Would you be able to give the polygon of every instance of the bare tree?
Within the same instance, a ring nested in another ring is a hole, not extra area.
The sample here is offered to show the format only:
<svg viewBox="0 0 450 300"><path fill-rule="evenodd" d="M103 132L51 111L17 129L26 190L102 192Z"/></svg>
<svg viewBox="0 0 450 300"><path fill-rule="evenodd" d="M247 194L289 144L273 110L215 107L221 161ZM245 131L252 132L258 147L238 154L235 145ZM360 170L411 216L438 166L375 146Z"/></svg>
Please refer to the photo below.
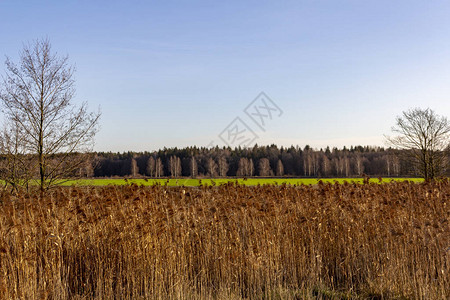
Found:
<svg viewBox="0 0 450 300"><path fill-rule="evenodd" d="M155 164L155 177L160 177L164 176L164 166L162 162L161 158L158 157Z"/></svg>
<svg viewBox="0 0 450 300"><path fill-rule="evenodd" d="M400 174L400 166L401 166L399 157L394 155L392 159L392 164L393 172L395 176L399 176Z"/></svg>
<svg viewBox="0 0 450 300"><path fill-rule="evenodd" d="M365 159L364 158L360 152L356 152L355 155L355 165L354 167L356 175L361 176L364 172L364 163Z"/></svg>
<svg viewBox="0 0 450 300"><path fill-rule="evenodd" d="M313 176L317 177L316 176L318 175L320 165L319 156L319 152L315 151L314 151L311 156L312 158Z"/></svg>
<svg viewBox="0 0 450 300"><path fill-rule="evenodd" d="M340 156L337 159L337 172L339 176L344 176L345 164L345 160L343 156L342 155L338 155Z"/></svg>
<svg viewBox="0 0 450 300"><path fill-rule="evenodd" d="M282 161L279 159L277 163L276 174L276 175L281 177L282 176L284 175L284 167Z"/></svg>
<svg viewBox="0 0 450 300"><path fill-rule="evenodd" d="M343 164L345 172L345 176L348 177L350 176L350 161L348 155L345 154L343 158Z"/></svg>
<svg viewBox="0 0 450 300"><path fill-rule="evenodd" d="M37 40L33 44L25 46L21 54L18 66L7 57L6 64L6 75L3 79L3 86L0 94L0 98L7 118L17 125L24 136L21 142L27 153L37 156L37 167L39 171L39 180L41 192L69 177L73 176L74 171L85 161L78 156L74 159L74 153L83 153L91 151L93 144L93 138L98 128L99 113L88 113L86 103L82 103L80 107L75 107L72 101L75 92L73 74L75 69L68 65L68 57L58 57L56 53L52 53L50 44L48 40Z"/></svg>
<svg viewBox="0 0 450 300"><path fill-rule="evenodd" d="M249 164L248 159L243 157L239 159L238 165L238 169L236 175L237 176L248 176Z"/></svg>
<svg viewBox="0 0 450 300"><path fill-rule="evenodd" d="M236 175L239 176L253 176L254 174L254 166L253 161L254 160L243 157L239 159L238 168Z"/></svg>
<svg viewBox="0 0 450 300"><path fill-rule="evenodd" d="M392 161L393 156L392 154L388 154L386 155L385 156L386 168L387 176L390 177L391 175L392 166L393 162Z"/></svg>
<svg viewBox="0 0 450 300"><path fill-rule="evenodd" d="M443 174L448 164L445 149L449 146L450 140L450 124L446 117L437 115L434 111L428 108L426 109L415 108L404 112L396 118L396 125L391 130L398 135L394 137L387 137L387 140L390 145L396 148L406 150L402 153L408 153L403 158L412 165L427 182Z"/></svg>
<svg viewBox="0 0 450 300"><path fill-rule="evenodd" d="M76 174L76 177L81 178L91 178L94 176L95 172L95 166L97 162L95 155L86 155L90 157L87 160L85 154L76 154L82 156L81 160L85 161L79 167Z"/></svg>
<svg viewBox="0 0 450 300"><path fill-rule="evenodd" d="M217 176L217 165L213 158L209 157L207 165L209 175L212 179L213 178Z"/></svg>
<svg viewBox="0 0 450 300"><path fill-rule="evenodd" d="M304 150L303 157L304 171L304 175L307 176L317 176L317 174L319 170L320 163L319 158L319 154L308 146L306 146Z"/></svg>
<svg viewBox="0 0 450 300"><path fill-rule="evenodd" d="M175 156L171 156L169 160L169 169L172 177L179 177L181 174L182 169L181 168L181 160L179 157Z"/></svg>
<svg viewBox="0 0 450 300"><path fill-rule="evenodd" d="M147 161L146 171L147 175L151 177L155 177L156 162L153 156L150 156L148 160Z"/></svg>
<svg viewBox="0 0 450 300"><path fill-rule="evenodd" d="M1 155L0 160L0 178L5 182L5 189L9 184L12 188L12 191L17 191L20 186L24 186L28 188L28 184L33 177L32 170L32 166L34 163L32 155L28 155L23 143L24 135L15 122L6 126L0 134L0 151Z"/></svg>
<svg viewBox="0 0 450 300"><path fill-rule="evenodd" d="M398 155L392 152L385 155L386 169L387 176L390 177L391 175L398 176L400 173L400 161Z"/></svg>
<svg viewBox="0 0 450 300"><path fill-rule="evenodd" d="M265 176L263 177L272 176L273 174L273 172L270 166L270 163L268 159L266 158L261 158L259 161L259 176Z"/></svg>
<svg viewBox="0 0 450 300"><path fill-rule="evenodd" d="M254 166L253 159L251 158L248 159L247 171L247 175L249 176L253 176L255 172L255 168Z"/></svg>
<svg viewBox="0 0 450 300"><path fill-rule="evenodd" d="M322 168L323 176L329 176L331 169L331 163L329 158L328 158L326 154L323 154L322 157Z"/></svg>
<svg viewBox="0 0 450 300"><path fill-rule="evenodd" d="M194 156L192 156L190 160L190 165L189 163L191 177L193 178L197 177L198 173L198 167L197 162Z"/></svg>
<svg viewBox="0 0 450 300"><path fill-rule="evenodd" d="M131 167L130 165L131 177L133 177L134 178L138 176L139 172L139 170L136 159L133 157L131 160Z"/></svg>
<svg viewBox="0 0 450 300"><path fill-rule="evenodd" d="M220 155L218 161L218 168L219 176L224 177L226 177L228 172L229 166L227 162L226 158L224 155Z"/></svg>

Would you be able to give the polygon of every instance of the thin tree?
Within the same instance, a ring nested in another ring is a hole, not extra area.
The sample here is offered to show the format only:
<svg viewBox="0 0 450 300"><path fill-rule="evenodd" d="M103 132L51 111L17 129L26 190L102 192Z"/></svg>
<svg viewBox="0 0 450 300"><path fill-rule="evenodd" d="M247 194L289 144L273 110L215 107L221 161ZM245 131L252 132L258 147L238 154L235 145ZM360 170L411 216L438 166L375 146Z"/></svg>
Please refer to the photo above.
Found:
<svg viewBox="0 0 450 300"><path fill-rule="evenodd" d="M146 171L147 175L151 177L155 177L156 162L153 156L150 156L148 160L147 161Z"/></svg>
<svg viewBox="0 0 450 300"><path fill-rule="evenodd" d="M80 155L73 156L77 153L85 153L92 150L94 136L97 131L100 113L88 113L85 101L77 108L72 102L75 92L73 75L75 69L68 64L68 57L59 57L56 53L52 53L50 42L44 39L25 46L20 56L20 61L18 66L7 57L6 64L6 75L3 79L3 85L0 95L6 117L17 125L24 135L23 146L28 154L34 154L37 158L37 165L39 176L39 184L42 191L63 180L73 176L74 172L87 158Z"/></svg>
<svg viewBox="0 0 450 300"><path fill-rule="evenodd" d="M190 174L192 178L196 178L198 174L198 169L197 162L194 156L192 156L190 160L190 165L189 163L190 170Z"/></svg>
<svg viewBox="0 0 450 300"><path fill-rule="evenodd" d="M356 175L361 176L364 172L364 158L361 153L357 151L355 154L354 158L355 162L354 167Z"/></svg>
<svg viewBox="0 0 450 300"><path fill-rule="evenodd" d="M253 159L250 158L248 161L248 176L253 176L255 172L255 168L254 166Z"/></svg>
<svg viewBox="0 0 450 300"><path fill-rule="evenodd" d="M406 111L401 115L396 118L396 125L391 130L398 135L394 137L387 137L387 140L390 145L398 149L403 149L406 154L402 158L408 162L427 181L432 180L438 176L442 175L448 165L446 150L450 142L450 123L446 117L437 115L434 111L429 108L425 109L416 108Z"/></svg>
<svg viewBox="0 0 450 300"><path fill-rule="evenodd" d="M242 158L239 159L238 165L238 169L236 173L236 176L248 176L249 164L249 162L247 158L242 157Z"/></svg>
<svg viewBox="0 0 450 300"><path fill-rule="evenodd" d="M131 177L133 178L137 177L139 173L139 167L138 167L136 159L133 157L131 160L131 165L130 167L131 171L130 169Z"/></svg>
<svg viewBox="0 0 450 300"><path fill-rule="evenodd" d="M272 171L271 169L269 160L266 158L261 158L259 161L259 176L265 177L270 176L271 176L273 172Z"/></svg>
<svg viewBox="0 0 450 300"><path fill-rule="evenodd" d="M172 177L177 177L181 176L182 169L181 166L181 160L179 157L175 156L171 156L169 160L169 169Z"/></svg>
<svg viewBox="0 0 450 300"><path fill-rule="evenodd" d="M277 163L276 171L276 175L280 177L284 175L284 167L282 162L280 158Z"/></svg>
<svg viewBox="0 0 450 300"><path fill-rule="evenodd" d="M330 160L326 154L322 154L322 173L323 173L322 175L326 177L329 176L331 168L331 164Z"/></svg>
<svg viewBox="0 0 450 300"><path fill-rule="evenodd" d="M213 178L217 176L217 165L214 159L210 157L208 160L207 165L208 173L211 178Z"/></svg>
<svg viewBox="0 0 450 300"><path fill-rule="evenodd" d="M161 158L158 157L155 164L155 177L160 177L164 176L164 166L162 162Z"/></svg>
<svg viewBox="0 0 450 300"><path fill-rule="evenodd" d="M223 155L221 155L218 160L218 168L219 176L222 177L226 177L229 167L226 157Z"/></svg>

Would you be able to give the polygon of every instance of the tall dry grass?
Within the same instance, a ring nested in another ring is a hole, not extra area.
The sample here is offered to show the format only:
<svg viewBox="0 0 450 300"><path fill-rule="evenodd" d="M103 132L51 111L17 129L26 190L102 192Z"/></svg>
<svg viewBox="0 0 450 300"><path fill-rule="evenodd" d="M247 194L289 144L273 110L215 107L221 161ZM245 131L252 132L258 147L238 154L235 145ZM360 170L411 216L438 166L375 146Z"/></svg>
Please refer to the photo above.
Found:
<svg viewBox="0 0 450 300"><path fill-rule="evenodd" d="M248 187L229 184L217 187L185 188L122 186L79 188L62 188L51 192L42 200L37 194L13 196L3 193L0 206L0 299L258 299L366 298L381 299L386 298L448 299L450 283L449 273L450 253L450 182L428 184L394 183L390 184Z"/></svg>

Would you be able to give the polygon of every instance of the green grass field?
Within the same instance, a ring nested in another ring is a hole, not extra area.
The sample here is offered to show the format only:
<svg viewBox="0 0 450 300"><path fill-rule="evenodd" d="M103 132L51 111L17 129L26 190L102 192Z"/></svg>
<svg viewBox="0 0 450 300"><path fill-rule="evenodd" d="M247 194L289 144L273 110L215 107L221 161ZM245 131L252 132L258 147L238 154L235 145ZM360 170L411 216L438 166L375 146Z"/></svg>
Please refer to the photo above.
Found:
<svg viewBox="0 0 450 300"><path fill-rule="evenodd" d="M200 184L207 185L218 185L230 182L237 182L241 184L250 186L270 184L280 185L284 183L290 185L312 185L317 184L320 180L325 183L344 183L345 181L351 183L363 183L363 178L328 178L324 179L308 178L250 178L246 179L240 178L197 179L185 178L179 178L177 179L126 179L88 179L69 181L62 185L69 186L75 185L80 186L95 186L118 185L122 185L134 183L140 185L151 185L158 184L172 186L199 186ZM402 181L423 182L423 179L419 178L382 178L383 183L394 181ZM370 182L379 183L379 179L371 177Z"/></svg>

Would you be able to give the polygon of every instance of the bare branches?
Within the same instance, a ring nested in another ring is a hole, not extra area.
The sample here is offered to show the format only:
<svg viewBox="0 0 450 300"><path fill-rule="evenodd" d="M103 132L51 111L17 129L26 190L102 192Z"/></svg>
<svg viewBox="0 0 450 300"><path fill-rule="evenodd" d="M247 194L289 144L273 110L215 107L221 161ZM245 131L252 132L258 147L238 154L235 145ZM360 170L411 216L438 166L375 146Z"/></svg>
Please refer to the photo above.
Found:
<svg viewBox="0 0 450 300"><path fill-rule="evenodd" d="M434 111L428 108L424 110L419 108L415 108L408 111L403 112L402 116L396 117L396 126L392 128L392 131L400 135L393 137L387 137L387 140L390 145L398 149L408 150L408 161L419 170L423 177L427 180L431 180L443 173L448 164L446 158L445 149L449 147L450 139L450 124L446 117L437 115Z"/></svg>
<svg viewBox="0 0 450 300"><path fill-rule="evenodd" d="M0 173L1 179L5 182L5 186L10 185L14 191L17 191L20 186L28 187L29 182L32 180L33 174L33 170L32 166L36 163L32 156L27 155L27 149L23 146L25 136L19 129L18 125L10 122L0 133L0 150L1 154L0 159Z"/></svg>
<svg viewBox="0 0 450 300"><path fill-rule="evenodd" d="M14 64L10 59L6 60L7 73L3 81L3 86L0 96L6 116L24 134L21 143L26 155L35 155L38 162L41 190L45 189L52 185L56 180L71 175L73 170L82 162L74 158L76 153L82 153L92 150L93 139L98 129L98 124L100 113L89 113L85 102L79 107L73 106L72 99L75 93L73 74L75 69L68 64L68 56L60 57L55 53L51 53L51 46L48 40L44 39L25 46L21 53L19 65Z"/></svg>

